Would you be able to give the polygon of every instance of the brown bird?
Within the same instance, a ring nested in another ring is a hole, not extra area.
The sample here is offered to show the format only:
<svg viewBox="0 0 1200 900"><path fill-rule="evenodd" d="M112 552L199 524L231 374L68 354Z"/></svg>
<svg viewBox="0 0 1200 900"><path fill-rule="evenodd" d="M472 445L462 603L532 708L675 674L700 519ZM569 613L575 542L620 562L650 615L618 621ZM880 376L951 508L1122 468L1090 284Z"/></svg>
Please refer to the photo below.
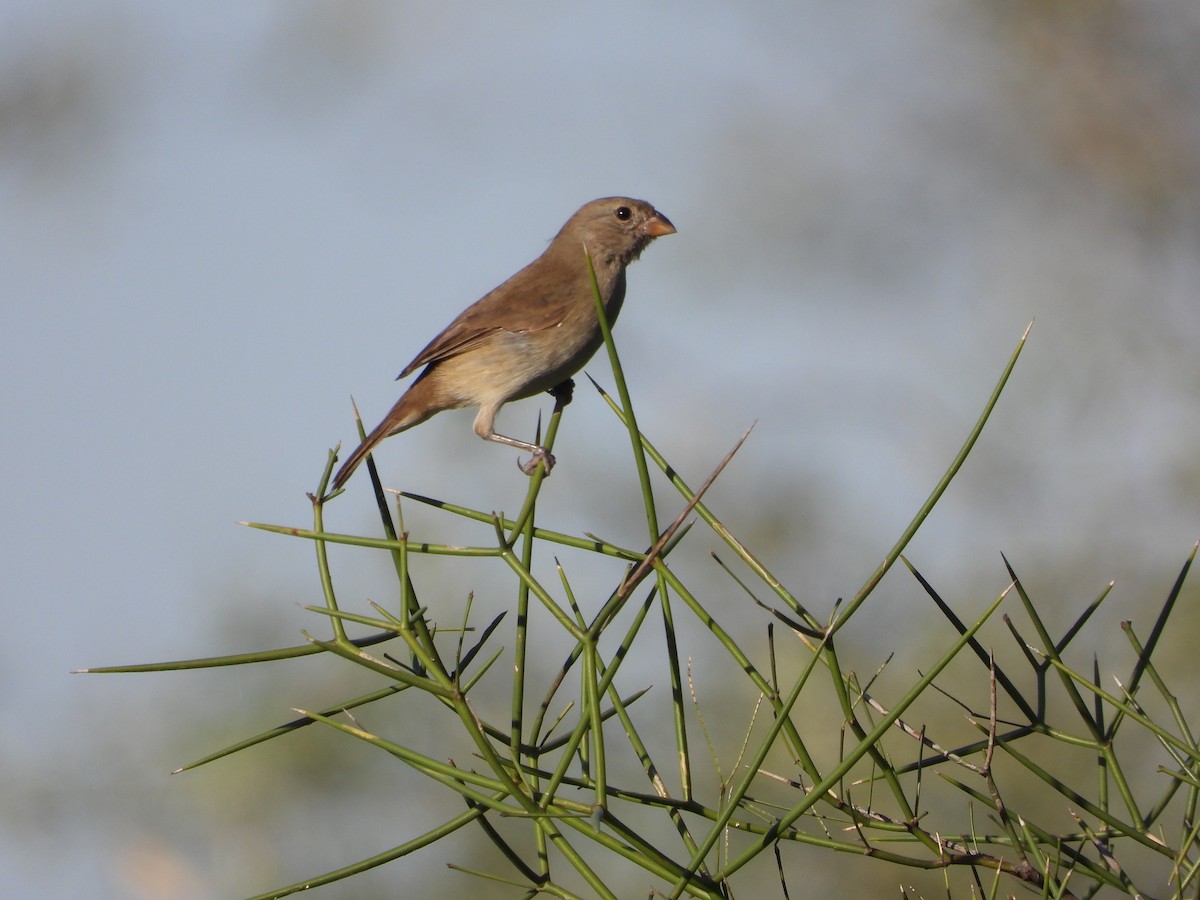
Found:
<svg viewBox="0 0 1200 900"><path fill-rule="evenodd" d="M473 428L479 437L528 451L533 457L519 467L530 476L541 461L548 475L556 460L545 448L494 432L495 415L506 402L548 391L556 394L569 392L569 378L581 368L603 343L585 258L590 255L609 323L615 322L626 292L625 270L654 238L675 233L672 223L647 202L621 197L594 199L571 216L540 257L466 309L404 368L397 380L425 367L394 407L345 462L333 479L333 490L341 488L365 457L382 440L421 423L443 410L478 406Z"/></svg>

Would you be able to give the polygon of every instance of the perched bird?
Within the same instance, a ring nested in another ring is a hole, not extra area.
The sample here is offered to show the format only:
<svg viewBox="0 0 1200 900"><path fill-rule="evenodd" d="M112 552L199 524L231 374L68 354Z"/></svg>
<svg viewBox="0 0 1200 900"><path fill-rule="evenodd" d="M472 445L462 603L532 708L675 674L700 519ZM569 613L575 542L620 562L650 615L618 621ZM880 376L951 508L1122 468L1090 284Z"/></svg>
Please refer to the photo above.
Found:
<svg viewBox="0 0 1200 900"><path fill-rule="evenodd" d="M365 457L382 440L421 423L443 410L478 406L473 428L478 437L531 452L533 458L517 465L530 476L540 461L548 474L556 460L545 448L494 432L495 415L506 402L546 392L569 391L569 378L581 368L603 343L585 257L590 256L609 323L615 322L627 291L625 271L653 239L677 231L670 221L647 202L621 197L594 199L571 216L540 257L462 312L403 369L397 380L425 367L387 415L343 464L333 480L333 490L341 488Z"/></svg>

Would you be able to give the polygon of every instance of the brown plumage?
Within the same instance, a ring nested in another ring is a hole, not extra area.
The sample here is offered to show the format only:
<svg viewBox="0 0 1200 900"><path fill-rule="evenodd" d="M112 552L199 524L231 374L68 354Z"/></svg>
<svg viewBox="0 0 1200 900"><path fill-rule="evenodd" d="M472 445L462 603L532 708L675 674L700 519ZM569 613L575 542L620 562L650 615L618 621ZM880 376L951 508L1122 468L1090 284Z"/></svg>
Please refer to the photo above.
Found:
<svg viewBox="0 0 1200 900"><path fill-rule="evenodd" d="M478 437L526 450L534 456L520 467L529 475L541 461L548 475L555 458L543 447L495 433L494 418L506 402L553 390L566 383L595 353L603 342L584 255L590 255L610 325L618 316L626 293L625 270L654 238L677 231L668 219L644 201L612 196L592 201L573 214L540 257L466 309L404 368L399 379L425 367L394 407L343 464L332 483L338 490L379 442L450 408L479 407L473 428Z"/></svg>

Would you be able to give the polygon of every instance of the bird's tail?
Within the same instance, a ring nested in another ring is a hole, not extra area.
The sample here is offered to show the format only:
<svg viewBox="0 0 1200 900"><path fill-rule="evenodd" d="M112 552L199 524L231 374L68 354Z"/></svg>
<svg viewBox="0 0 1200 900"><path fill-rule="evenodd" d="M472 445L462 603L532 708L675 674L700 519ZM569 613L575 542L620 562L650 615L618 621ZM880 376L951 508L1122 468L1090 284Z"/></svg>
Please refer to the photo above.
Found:
<svg viewBox="0 0 1200 900"><path fill-rule="evenodd" d="M426 396L429 385L424 379L416 381L397 402L376 428L371 431L340 468L333 479L332 490L339 490L363 461L384 439L421 423L443 408L429 402L431 398Z"/></svg>
<svg viewBox="0 0 1200 900"><path fill-rule="evenodd" d="M332 490L340 489L375 446L388 435L381 430L382 423L359 445L337 472L332 483Z"/></svg>

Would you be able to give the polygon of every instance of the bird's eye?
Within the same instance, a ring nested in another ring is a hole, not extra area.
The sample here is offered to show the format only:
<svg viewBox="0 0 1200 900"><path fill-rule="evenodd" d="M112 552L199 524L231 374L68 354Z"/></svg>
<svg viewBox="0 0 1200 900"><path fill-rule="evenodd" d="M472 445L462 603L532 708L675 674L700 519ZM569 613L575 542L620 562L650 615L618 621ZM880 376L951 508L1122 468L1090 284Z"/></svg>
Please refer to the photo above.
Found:
<svg viewBox="0 0 1200 900"><path fill-rule="evenodd" d="M615 214L618 219L623 221L628 219L632 216L632 212L630 208L626 206L620 206L615 210Z"/></svg>

